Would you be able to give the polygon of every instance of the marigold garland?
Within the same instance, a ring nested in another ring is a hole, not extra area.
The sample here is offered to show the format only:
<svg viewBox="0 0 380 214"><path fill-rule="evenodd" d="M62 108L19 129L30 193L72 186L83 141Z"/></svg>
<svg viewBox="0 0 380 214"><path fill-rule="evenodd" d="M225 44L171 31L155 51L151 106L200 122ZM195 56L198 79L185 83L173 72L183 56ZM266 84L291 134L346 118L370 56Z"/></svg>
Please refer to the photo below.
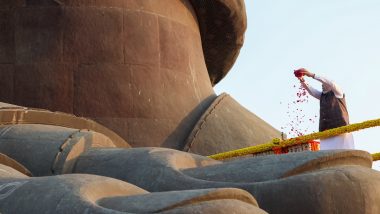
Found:
<svg viewBox="0 0 380 214"><path fill-rule="evenodd" d="M373 156L372 157L373 161L379 161L380 159L380 153L375 153L371 155Z"/></svg>
<svg viewBox="0 0 380 214"><path fill-rule="evenodd" d="M240 149L212 155L207 157L209 157L217 160L221 160L229 158L264 152L273 150L273 148L278 147L286 147L294 145L299 144L305 143L311 140L328 138L334 136L340 135L341 134L348 133L377 126L380 126L380 119L376 119L374 120L370 120L363 122L340 127L310 134L289 139L281 141L279 138L275 138L270 141L266 143L250 147ZM380 153L379 153L372 156L378 158L375 160L380 160Z"/></svg>

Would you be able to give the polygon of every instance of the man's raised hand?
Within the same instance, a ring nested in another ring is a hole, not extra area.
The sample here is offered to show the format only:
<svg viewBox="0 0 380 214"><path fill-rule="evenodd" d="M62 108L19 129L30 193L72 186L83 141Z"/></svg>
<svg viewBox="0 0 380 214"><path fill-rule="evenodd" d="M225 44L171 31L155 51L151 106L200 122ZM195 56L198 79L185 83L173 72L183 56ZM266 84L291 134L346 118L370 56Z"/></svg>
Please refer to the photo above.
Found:
<svg viewBox="0 0 380 214"><path fill-rule="evenodd" d="M303 75L310 77L314 77L315 74L312 73L307 70L308 69L302 68L298 68L300 69L295 70L295 72L300 73ZM301 78L300 81L302 82Z"/></svg>

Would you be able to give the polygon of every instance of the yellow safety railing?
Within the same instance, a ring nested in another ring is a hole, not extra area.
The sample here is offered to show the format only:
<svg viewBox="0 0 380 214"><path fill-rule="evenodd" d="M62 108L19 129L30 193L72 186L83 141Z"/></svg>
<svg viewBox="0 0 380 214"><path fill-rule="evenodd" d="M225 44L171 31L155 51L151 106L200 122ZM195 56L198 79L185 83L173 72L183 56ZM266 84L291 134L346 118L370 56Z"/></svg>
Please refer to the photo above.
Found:
<svg viewBox="0 0 380 214"><path fill-rule="evenodd" d="M230 158L263 152L270 151L277 147L286 147L295 145L305 143L311 140L328 138L330 137L361 130L373 127L380 126L380 119L373 120L369 120L364 122L352 124L319 132L314 133L285 140L281 140L277 138L273 139L266 143L250 147L235 150L216 154L208 156L209 157L217 160L221 160ZM373 160L380 160L380 153L376 153L378 154L373 154Z"/></svg>

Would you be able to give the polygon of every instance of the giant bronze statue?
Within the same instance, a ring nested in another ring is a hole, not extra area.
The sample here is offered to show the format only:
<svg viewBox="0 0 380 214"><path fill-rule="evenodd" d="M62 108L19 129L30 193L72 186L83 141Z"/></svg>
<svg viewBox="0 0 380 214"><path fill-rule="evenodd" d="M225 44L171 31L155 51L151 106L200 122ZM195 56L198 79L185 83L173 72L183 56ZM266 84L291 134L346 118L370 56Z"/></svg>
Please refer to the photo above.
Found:
<svg viewBox="0 0 380 214"><path fill-rule="evenodd" d="M212 86L222 79L232 66L242 45L246 22L246 18L243 1L133 0L92 1L88 0L9 0L1 5L4 29L1 41L1 101L18 105L64 112L93 119L114 131L134 147L153 146L177 149L206 155L221 151L248 146L260 142L264 142L280 135L278 131L242 107L227 94L217 96L214 92Z"/></svg>
<svg viewBox="0 0 380 214"><path fill-rule="evenodd" d="M0 169L0 213L252 213L380 213L380 174L371 169L372 159L367 152L352 150L310 152L240 159L223 162L210 159L206 155L259 144L280 136L280 132L244 108L227 94L216 95L212 88L227 74L237 57L243 42L246 25L244 0L0 0Z"/></svg>

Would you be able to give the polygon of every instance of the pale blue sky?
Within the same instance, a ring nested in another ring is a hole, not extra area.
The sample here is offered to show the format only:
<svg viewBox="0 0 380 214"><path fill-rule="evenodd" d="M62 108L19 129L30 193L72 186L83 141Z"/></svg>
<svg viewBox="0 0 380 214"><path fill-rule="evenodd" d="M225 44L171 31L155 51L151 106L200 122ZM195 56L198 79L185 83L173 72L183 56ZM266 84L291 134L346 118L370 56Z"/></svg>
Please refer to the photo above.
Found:
<svg viewBox="0 0 380 214"><path fill-rule="evenodd" d="M287 104L295 99L296 90L292 86L299 83L293 75L293 70L300 67L308 68L312 72L326 76L338 83L345 92L351 123L380 118L380 99L378 94L380 90L380 0L374 0L246 0L246 6L248 18L248 27L245 37L245 42L238 59L230 73L215 87L217 93L226 92L230 94L244 106L279 130L289 122L287 114ZM354 133L356 148L374 153L380 151L380 127ZM310 116L319 115L319 102L309 97L310 102L301 106L306 117ZM304 127L309 127L309 132L318 130L318 124L304 123ZM312 85L320 88L318 83L311 80ZM376 163L376 169L380 169L380 163Z"/></svg>

